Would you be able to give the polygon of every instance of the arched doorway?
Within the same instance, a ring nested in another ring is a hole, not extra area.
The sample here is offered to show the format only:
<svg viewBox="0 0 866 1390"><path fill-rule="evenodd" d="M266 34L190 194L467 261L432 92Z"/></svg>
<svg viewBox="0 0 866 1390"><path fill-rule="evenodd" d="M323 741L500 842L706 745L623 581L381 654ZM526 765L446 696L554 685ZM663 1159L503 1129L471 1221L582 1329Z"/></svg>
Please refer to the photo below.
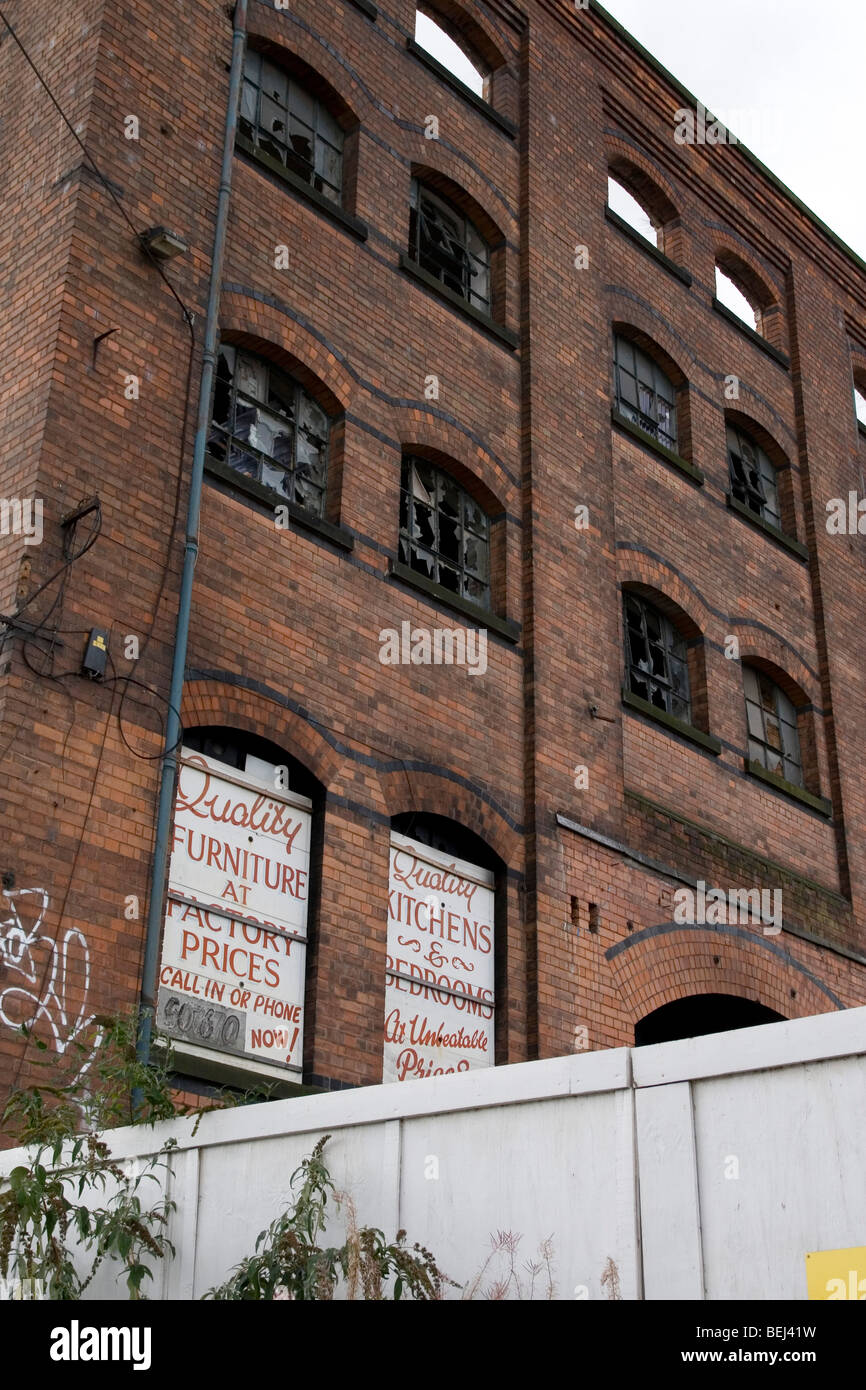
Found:
<svg viewBox="0 0 866 1390"><path fill-rule="evenodd" d="M784 1020L783 1016L760 1003L731 995L710 993L690 996L659 1007L635 1024L635 1047L739 1029Z"/></svg>

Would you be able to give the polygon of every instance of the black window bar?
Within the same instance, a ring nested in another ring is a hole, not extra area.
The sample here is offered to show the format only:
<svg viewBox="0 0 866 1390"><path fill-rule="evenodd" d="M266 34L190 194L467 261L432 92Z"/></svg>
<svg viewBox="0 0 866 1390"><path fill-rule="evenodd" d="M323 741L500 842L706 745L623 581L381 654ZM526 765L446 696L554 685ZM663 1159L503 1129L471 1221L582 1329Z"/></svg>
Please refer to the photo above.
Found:
<svg viewBox="0 0 866 1390"><path fill-rule="evenodd" d="M449 474L424 459L407 456L402 465L399 552L400 561L429 580L485 608L490 608L490 522L484 510Z"/></svg>
<svg viewBox="0 0 866 1390"><path fill-rule="evenodd" d="M630 691L654 706L687 723L691 723L691 711L686 642L682 635L667 618L643 598L628 592L624 599L627 684Z"/></svg>
<svg viewBox="0 0 866 1390"><path fill-rule="evenodd" d="M491 309L489 248L470 220L456 208L415 180L412 191L409 254L422 268L472 305L488 315Z"/></svg>
<svg viewBox="0 0 866 1390"><path fill-rule="evenodd" d="M294 379L269 362L228 345L221 346L217 366L208 452L243 476L251 477L273 492L279 500L291 500L319 518L323 515L326 479L329 419L322 409Z"/></svg>

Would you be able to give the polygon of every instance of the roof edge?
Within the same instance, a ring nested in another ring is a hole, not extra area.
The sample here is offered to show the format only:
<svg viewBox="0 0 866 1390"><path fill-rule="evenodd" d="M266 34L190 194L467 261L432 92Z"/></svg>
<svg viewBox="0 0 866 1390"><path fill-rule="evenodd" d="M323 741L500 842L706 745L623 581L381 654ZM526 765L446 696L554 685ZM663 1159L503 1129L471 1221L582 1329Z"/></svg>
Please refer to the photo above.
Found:
<svg viewBox="0 0 866 1390"><path fill-rule="evenodd" d="M737 139L737 144L732 148L739 149L749 162L789 201L803 214L862 272L866 275L866 262L744 144ZM696 109L700 100L618 21L596 0L589 0L589 8L656 72Z"/></svg>

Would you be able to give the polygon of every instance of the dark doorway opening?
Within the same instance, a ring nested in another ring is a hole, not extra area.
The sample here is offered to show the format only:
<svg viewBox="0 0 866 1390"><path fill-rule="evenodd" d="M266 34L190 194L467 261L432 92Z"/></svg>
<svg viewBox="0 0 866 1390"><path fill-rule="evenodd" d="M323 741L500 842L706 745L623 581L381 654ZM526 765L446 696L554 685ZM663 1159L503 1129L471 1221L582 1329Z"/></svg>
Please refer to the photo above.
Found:
<svg viewBox="0 0 866 1390"><path fill-rule="evenodd" d="M687 997L662 1006L649 1014L635 1025L635 1047L728 1031L773 1022L784 1021L784 1017L762 1004L735 996L720 994L701 994Z"/></svg>

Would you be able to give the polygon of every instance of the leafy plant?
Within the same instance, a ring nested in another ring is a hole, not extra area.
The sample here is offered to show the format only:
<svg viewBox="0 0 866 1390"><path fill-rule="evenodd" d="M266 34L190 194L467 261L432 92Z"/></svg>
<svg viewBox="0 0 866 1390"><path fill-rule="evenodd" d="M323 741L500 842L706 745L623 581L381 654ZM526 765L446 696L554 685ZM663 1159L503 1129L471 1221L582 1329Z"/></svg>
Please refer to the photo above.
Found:
<svg viewBox="0 0 866 1390"><path fill-rule="evenodd" d="M148 1258L158 1259L175 1253L165 1231L174 1203L163 1195L160 1169L167 1168L165 1157L175 1145L171 1140L148 1160L125 1165L113 1159L100 1131L131 1123L152 1124L178 1113L170 1089L170 1057L147 1067L136 1057L136 1018L121 1016L94 1020L95 1038L72 1038L62 1058L48 1054L47 1045L24 1028L22 1032L39 1055L33 1063L50 1073L44 1082L13 1090L3 1112L4 1129L26 1150L27 1162L14 1168L0 1191L0 1269L7 1280L17 1280L51 1299L78 1300L106 1260L120 1265L130 1299L141 1299L144 1280L153 1277ZM147 1183L155 1183L159 1195L149 1204ZM92 1053L90 1066L80 1065Z"/></svg>
<svg viewBox="0 0 866 1390"><path fill-rule="evenodd" d="M256 1238L255 1253L240 1262L226 1283L207 1292L206 1300L331 1300L342 1279L349 1299L379 1300L409 1298L420 1302L442 1299L443 1284L452 1282L439 1270L431 1253L417 1243L407 1248L405 1231L398 1231L393 1242L387 1242L382 1230L358 1226L353 1203L346 1194L337 1193L322 1155L330 1135L325 1135L293 1173L289 1184L296 1194L292 1205ZM348 1217L347 1240L339 1247L320 1245L326 1226L326 1212L329 1196L336 1206L345 1206Z"/></svg>

